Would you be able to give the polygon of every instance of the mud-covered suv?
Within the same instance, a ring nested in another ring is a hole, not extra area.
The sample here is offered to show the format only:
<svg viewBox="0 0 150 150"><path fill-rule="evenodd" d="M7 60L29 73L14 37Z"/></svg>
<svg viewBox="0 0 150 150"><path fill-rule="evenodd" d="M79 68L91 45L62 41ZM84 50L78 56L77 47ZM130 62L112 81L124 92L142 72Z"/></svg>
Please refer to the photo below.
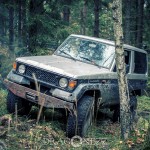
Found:
<svg viewBox="0 0 150 150"><path fill-rule="evenodd" d="M70 35L58 48L52 56L41 56L23 57L17 58L10 73L9 73L5 82L8 89L7 104L8 112L13 113L15 112L15 101L18 105L18 114L24 115L29 113L33 104L42 105L48 108L65 108L69 113L67 121L67 126L66 133L69 138L77 134L84 137L88 128L91 124L94 110L98 110L100 108L109 108L114 111L114 120L117 116L117 113L119 109L119 93L115 59L115 46L114 42L102 39L78 35ZM125 58L126 70L130 95L132 112L136 109L136 95L142 95L146 85L148 76L147 71L147 52L143 50L128 45L124 45L125 52L124 54ZM37 83L41 87L37 91Z"/></svg>

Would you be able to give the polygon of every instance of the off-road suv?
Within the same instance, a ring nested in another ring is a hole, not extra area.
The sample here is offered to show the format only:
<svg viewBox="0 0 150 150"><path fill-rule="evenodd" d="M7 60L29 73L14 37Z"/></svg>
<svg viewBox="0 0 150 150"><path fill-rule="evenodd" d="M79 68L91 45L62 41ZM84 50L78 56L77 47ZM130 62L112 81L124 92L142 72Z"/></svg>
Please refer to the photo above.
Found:
<svg viewBox="0 0 150 150"><path fill-rule="evenodd" d="M88 128L91 124L93 114L93 110L100 108L109 108L114 110L114 120L117 116L117 113L119 109L119 93L117 75L115 61L115 46L114 42L102 39L78 35L70 35L58 48L52 56L45 56L23 57L17 58L12 70L8 75L5 83L8 89L7 104L8 113L15 113L15 101L18 105L18 114L23 115L29 113L33 104L41 105L44 104L44 107L51 108L65 108L69 113L67 121L67 126L66 133L69 138L77 134L83 137L86 133ZM143 50L128 45L124 45L126 70L131 103L131 109L133 113L136 108L136 95L142 95L145 88L148 76L147 71L147 52ZM41 86L37 91L37 84Z"/></svg>

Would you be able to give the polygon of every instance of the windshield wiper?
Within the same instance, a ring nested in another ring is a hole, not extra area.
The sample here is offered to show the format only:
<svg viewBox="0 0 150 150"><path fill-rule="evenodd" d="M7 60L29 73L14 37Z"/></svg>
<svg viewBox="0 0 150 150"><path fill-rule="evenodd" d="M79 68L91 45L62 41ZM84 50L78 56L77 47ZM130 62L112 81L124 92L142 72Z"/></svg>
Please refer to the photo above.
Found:
<svg viewBox="0 0 150 150"><path fill-rule="evenodd" d="M68 53L67 53L64 51L60 51L60 52L65 54L71 58L76 61L76 60L73 56Z"/></svg>
<svg viewBox="0 0 150 150"><path fill-rule="evenodd" d="M84 59L90 62L94 65L99 67L100 68L104 66L101 66L96 63L96 62L86 57L80 56L79 57ZM104 68L105 68L106 67L104 67Z"/></svg>
<svg viewBox="0 0 150 150"><path fill-rule="evenodd" d="M102 66L103 65L111 58L114 53L113 53L103 62ZM109 62L109 64L110 64L110 63Z"/></svg>

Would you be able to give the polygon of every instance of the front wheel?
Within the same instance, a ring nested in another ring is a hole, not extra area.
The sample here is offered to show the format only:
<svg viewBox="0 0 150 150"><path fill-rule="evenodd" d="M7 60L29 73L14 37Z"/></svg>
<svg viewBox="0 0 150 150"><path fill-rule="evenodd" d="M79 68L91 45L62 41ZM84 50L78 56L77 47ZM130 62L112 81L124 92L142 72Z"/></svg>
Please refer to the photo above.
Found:
<svg viewBox="0 0 150 150"><path fill-rule="evenodd" d="M74 135L78 135L82 137L84 137L86 135L87 131L90 126L92 122L93 113L94 109L93 110L94 105L94 101L93 97L88 96L84 96L77 104L77 110L72 111L72 113L70 113L68 118L67 125L67 130L66 132L68 137L70 138L74 136Z"/></svg>
<svg viewBox="0 0 150 150"><path fill-rule="evenodd" d="M10 91L8 91L7 100L7 109L9 113L15 113L15 104L17 104L17 111L18 115L28 115L31 110L32 105L27 101L24 99L17 96Z"/></svg>

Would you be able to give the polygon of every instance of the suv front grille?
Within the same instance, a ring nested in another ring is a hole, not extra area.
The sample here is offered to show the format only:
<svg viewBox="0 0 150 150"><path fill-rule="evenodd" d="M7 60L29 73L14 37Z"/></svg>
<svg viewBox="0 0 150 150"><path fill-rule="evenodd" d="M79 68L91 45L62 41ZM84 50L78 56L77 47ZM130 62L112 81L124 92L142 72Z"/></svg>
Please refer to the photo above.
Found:
<svg viewBox="0 0 150 150"><path fill-rule="evenodd" d="M41 81L43 81L47 83L54 84L54 86L57 82L57 76L55 74L42 70L32 67L28 66L26 66L26 71L25 75L28 77L33 78L33 73L37 79Z"/></svg>
<svg viewBox="0 0 150 150"><path fill-rule="evenodd" d="M59 76L53 73L43 70L30 66L27 66L26 64L26 71L24 75L24 76L29 78L31 79L35 79L33 78L33 74L34 74L37 80L40 81L44 82L48 84L51 84L56 86L58 82L58 78ZM17 72L19 75L18 69Z"/></svg>

